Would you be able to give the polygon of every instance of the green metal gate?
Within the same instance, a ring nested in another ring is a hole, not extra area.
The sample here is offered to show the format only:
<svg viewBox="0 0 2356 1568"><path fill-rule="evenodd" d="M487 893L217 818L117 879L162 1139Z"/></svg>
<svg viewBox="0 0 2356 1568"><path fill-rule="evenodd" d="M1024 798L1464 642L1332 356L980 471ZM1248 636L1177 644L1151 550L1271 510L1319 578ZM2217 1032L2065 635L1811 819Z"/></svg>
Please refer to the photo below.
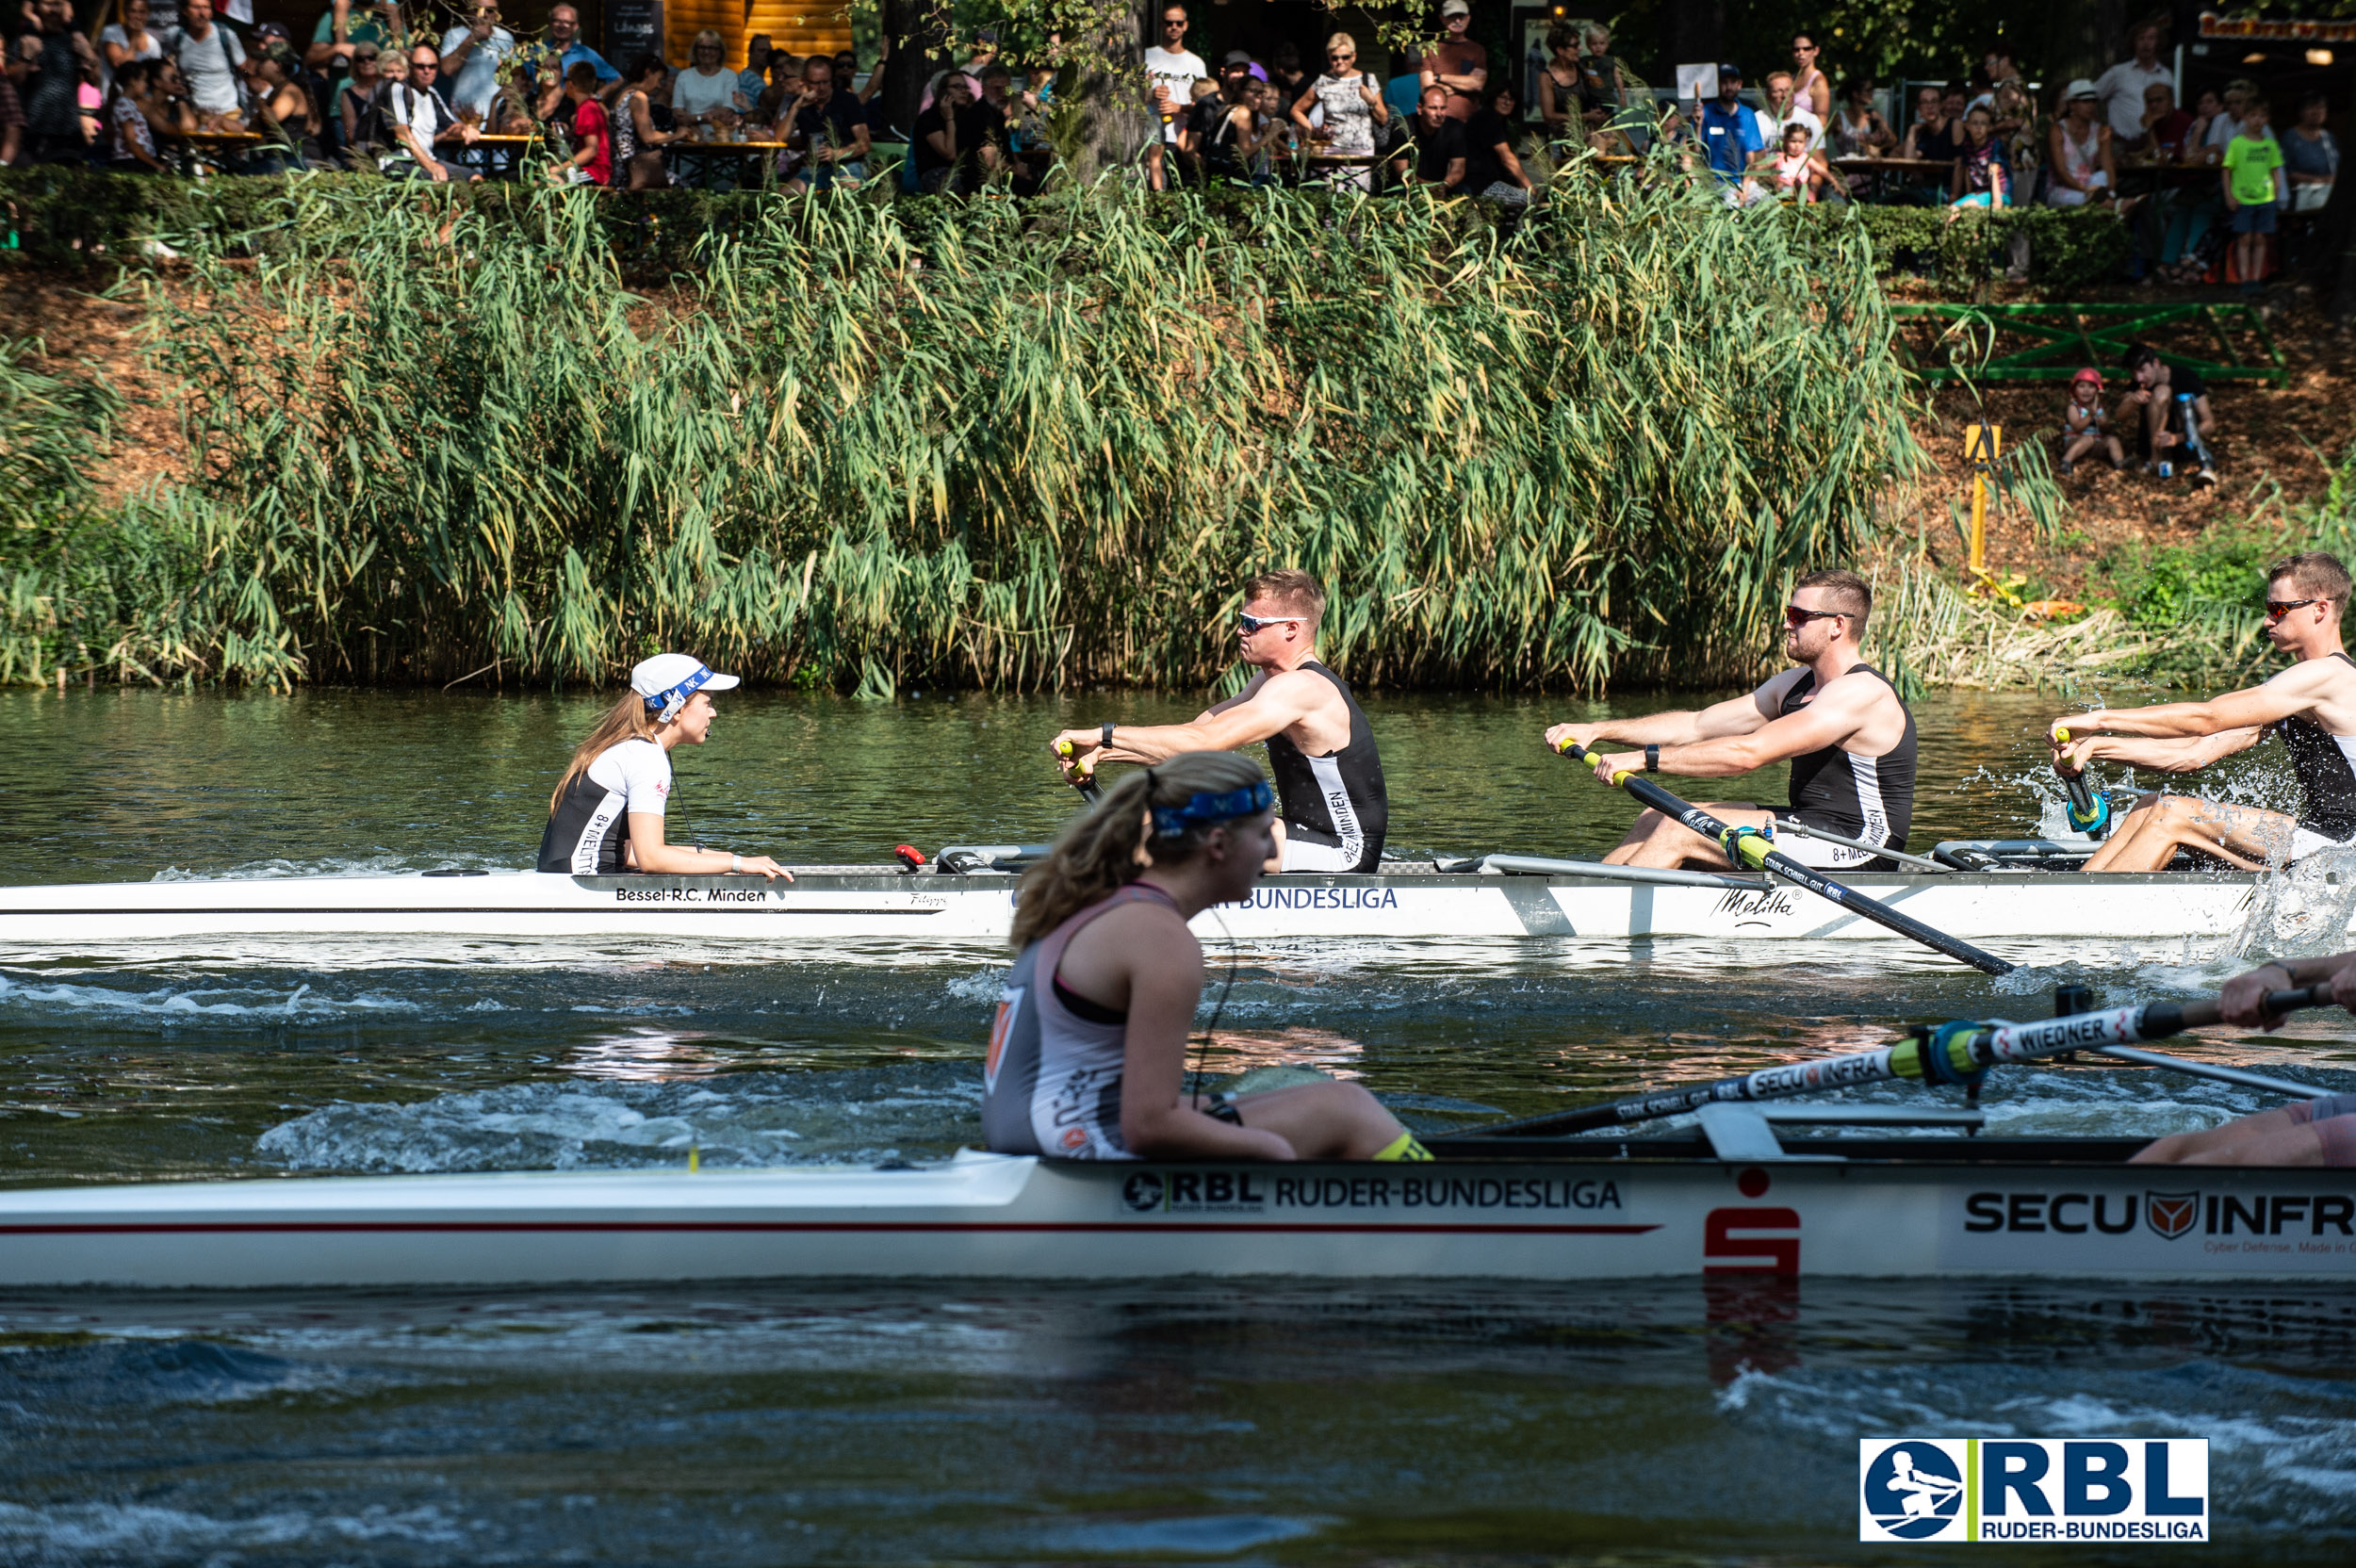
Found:
<svg viewBox="0 0 2356 1568"><path fill-rule="evenodd" d="M2066 382L2082 367L2114 369L2133 343L2145 341L2168 363L2191 368L2207 381L2252 381L2282 387L2288 372L2262 313L2251 303L2191 302L2174 303L1891 303L1892 315L1902 323L1925 318L1944 323L1939 337L1954 348L1943 363L1927 363L1900 336L1900 351L1911 368L1928 382L1966 379L1976 383ZM2186 351L2183 344L2199 341L2204 331L2218 348L2214 361Z"/></svg>

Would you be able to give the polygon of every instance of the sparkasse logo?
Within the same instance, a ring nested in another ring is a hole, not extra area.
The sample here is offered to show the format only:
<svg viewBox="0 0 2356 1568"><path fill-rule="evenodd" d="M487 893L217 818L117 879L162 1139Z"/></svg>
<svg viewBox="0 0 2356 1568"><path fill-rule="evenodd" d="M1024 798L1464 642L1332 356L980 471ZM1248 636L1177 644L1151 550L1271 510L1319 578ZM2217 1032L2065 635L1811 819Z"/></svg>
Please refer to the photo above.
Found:
<svg viewBox="0 0 2356 1568"><path fill-rule="evenodd" d="M2205 1439L2029 1439L1883 1438L1859 1440L1859 1541L2206 1543L2208 1536L2208 1445Z"/></svg>

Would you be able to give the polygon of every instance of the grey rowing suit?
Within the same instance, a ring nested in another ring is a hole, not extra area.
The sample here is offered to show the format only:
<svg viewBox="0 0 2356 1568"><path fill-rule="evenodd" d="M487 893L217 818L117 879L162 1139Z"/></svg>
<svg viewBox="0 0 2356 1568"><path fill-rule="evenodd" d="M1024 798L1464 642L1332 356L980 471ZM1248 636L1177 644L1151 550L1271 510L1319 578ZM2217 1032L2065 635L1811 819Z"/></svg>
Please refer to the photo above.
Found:
<svg viewBox="0 0 2356 1568"><path fill-rule="evenodd" d="M986 1145L994 1152L1083 1159L1132 1159L1121 1135L1121 1084L1125 1062L1126 1018L1067 990L1056 977L1060 960L1072 939L1094 920L1123 904L1154 903L1176 908L1167 893L1150 885L1132 884L1078 911L1021 953L1007 976L991 1026L986 1056L982 1120Z"/></svg>

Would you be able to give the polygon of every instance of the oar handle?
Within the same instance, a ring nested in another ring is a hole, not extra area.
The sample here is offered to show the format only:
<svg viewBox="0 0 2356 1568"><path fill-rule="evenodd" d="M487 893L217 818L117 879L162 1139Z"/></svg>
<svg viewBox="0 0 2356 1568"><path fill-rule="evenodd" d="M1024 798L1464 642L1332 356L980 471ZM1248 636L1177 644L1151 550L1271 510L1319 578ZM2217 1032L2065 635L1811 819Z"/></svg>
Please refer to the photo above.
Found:
<svg viewBox="0 0 2356 1568"><path fill-rule="evenodd" d="M2211 1026L2223 1021L2220 1003L2215 999L2183 1004L2153 1004L2145 1010L2144 1038L2156 1039L2187 1030ZM2331 982L2325 982L2266 993L2264 1011L2270 1017L2282 1017L2299 1010L2333 1004Z"/></svg>
<svg viewBox="0 0 2356 1568"><path fill-rule="evenodd" d="M2107 796L2095 796L2083 770L2073 773L2057 770L2069 797L2068 819L2074 829L2091 836L2098 836L2110 818L2110 804ZM2067 745L2072 737L2065 726L2055 728L2053 735L2056 743Z"/></svg>
<svg viewBox="0 0 2356 1568"><path fill-rule="evenodd" d="M1091 808L1102 801L1102 788L1094 781L1092 766L1081 761L1075 761L1073 769L1066 777ZM1055 755L1067 760L1074 758L1074 748L1070 741L1060 741L1055 743Z"/></svg>

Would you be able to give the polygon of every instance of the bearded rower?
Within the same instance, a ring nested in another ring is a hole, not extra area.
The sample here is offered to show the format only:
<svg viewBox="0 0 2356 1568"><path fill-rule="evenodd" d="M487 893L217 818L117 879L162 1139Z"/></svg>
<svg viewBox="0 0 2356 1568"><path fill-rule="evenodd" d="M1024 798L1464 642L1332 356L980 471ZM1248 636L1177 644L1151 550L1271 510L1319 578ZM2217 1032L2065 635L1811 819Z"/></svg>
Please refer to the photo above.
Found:
<svg viewBox="0 0 2356 1568"><path fill-rule="evenodd" d="M1107 721L1093 728L1064 730L1050 745L1068 776L1088 775L1104 762L1155 763L1192 751L1229 751L1265 742L1281 808L1276 838L1283 872L1374 872L1380 863L1387 827L1387 792L1371 728L1347 684L1316 658L1316 636L1328 600L1315 577L1288 568L1252 578L1239 620L1240 658L1258 671L1241 692L1184 725L1135 726Z"/></svg>
<svg viewBox="0 0 2356 1568"><path fill-rule="evenodd" d="M640 872L678 874L757 874L772 880L793 876L770 858L664 843L664 820L673 779L669 752L680 743L703 744L716 714L710 694L737 687L739 678L716 673L691 656L667 652L643 662L631 671L631 690L607 711L578 748L552 795L537 869L544 873L603 876Z"/></svg>
<svg viewBox="0 0 2356 1568"><path fill-rule="evenodd" d="M2343 646L2341 622L2351 586L2348 571L2331 554L2310 551L2277 562L2266 573L2265 630L2268 640L2298 661L2259 686L2200 702L2086 712L2055 719L2051 733L2055 771L2072 777L2095 760L2112 760L2169 773L2189 773L2257 745L2271 733L2283 742L2303 803L2297 817L2262 808L2164 793L2142 796L2086 864L2086 871L2153 872L2166 869L2180 849L2193 849L2248 870L2356 842L2356 668Z"/></svg>
<svg viewBox="0 0 2356 1568"><path fill-rule="evenodd" d="M1546 731L1548 747L1612 741L1644 748L1605 757L1596 773L1609 783L1616 771L1665 772L1698 777L1731 777L1786 760L1791 763L1789 806L1771 809L1749 802L1704 805L1701 809L1729 825L1772 831L1775 823L1793 821L1877 846L1903 849L1909 830L1916 776L1917 731L1913 717L1887 678L1862 660L1860 644L1872 605L1871 586L1850 571L1814 572L1801 579L1786 610L1785 653L1795 662L1747 694L1697 711L1674 711L1595 724L1560 724ZM1663 869L1730 867L1718 843L1649 808L1606 858L1608 863ZM1883 869L1892 864L1873 852L1792 834L1775 841L1777 853L1823 869Z"/></svg>

